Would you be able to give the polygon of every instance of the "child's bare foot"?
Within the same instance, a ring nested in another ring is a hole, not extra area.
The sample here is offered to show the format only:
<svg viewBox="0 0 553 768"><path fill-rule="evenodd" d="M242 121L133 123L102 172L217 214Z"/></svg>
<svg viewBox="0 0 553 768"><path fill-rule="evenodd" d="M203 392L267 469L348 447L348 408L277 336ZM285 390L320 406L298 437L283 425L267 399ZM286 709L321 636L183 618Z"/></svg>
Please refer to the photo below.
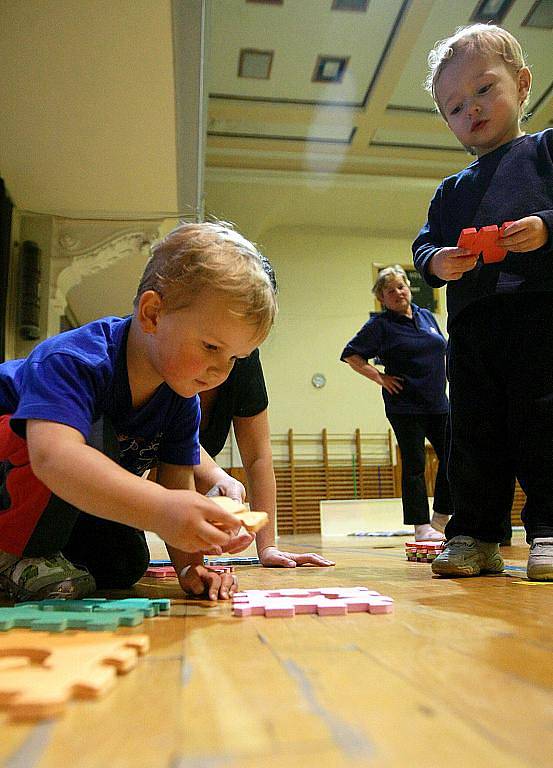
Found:
<svg viewBox="0 0 553 768"><path fill-rule="evenodd" d="M431 519L430 523L433 528L437 531L444 533L445 527L449 519L449 515L434 512Z"/></svg>
<svg viewBox="0 0 553 768"><path fill-rule="evenodd" d="M441 541L445 539L444 534L438 531L429 524L431 523L426 523L428 524L415 525L415 541Z"/></svg>

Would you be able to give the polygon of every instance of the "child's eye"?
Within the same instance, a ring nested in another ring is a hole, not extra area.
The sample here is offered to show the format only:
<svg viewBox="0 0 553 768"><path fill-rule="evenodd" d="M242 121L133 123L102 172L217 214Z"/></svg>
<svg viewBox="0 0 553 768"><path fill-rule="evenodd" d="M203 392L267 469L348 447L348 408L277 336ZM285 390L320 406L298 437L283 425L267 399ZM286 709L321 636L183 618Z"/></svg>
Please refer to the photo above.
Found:
<svg viewBox="0 0 553 768"><path fill-rule="evenodd" d="M485 93L491 88L491 84L486 84L488 85L483 86L477 90L478 95L481 95Z"/></svg>
<svg viewBox="0 0 553 768"><path fill-rule="evenodd" d="M453 115L457 114L461 111L462 107L462 105L456 105L450 112L450 114Z"/></svg>

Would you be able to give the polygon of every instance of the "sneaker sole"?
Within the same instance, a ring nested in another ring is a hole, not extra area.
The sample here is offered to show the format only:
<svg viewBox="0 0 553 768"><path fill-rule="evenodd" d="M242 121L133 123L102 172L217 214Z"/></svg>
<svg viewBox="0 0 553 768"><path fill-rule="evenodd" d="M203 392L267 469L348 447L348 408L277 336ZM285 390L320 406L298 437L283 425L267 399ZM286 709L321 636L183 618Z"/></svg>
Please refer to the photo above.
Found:
<svg viewBox="0 0 553 768"><path fill-rule="evenodd" d="M435 560L431 565L432 572L438 575L465 577L477 576L488 573L502 573L504 570L504 563L495 567L484 568L480 567L476 569L471 567L472 566L461 567L450 564L446 562L438 562Z"/></svg>
<svg viewBox="0 0 553 768"><path fill-rule="evenodd" d="M528 580L533 581L540 581L544 582L553 581L553 572L550 567L546 567L542 569L538 568L527 569L527 576Z"/></svg>
<svg viewBox="0 0 553 768"><path fill-rule="evenodd" d="M469 567L463 568L446 563L437 563L434 561L431 566L432 572L437 575L448 576L467 577L480 575L482 569L475 570Z"/></svg>
<svg viewBox="0 0 553 768"><path fill-rule="evenodd" d="M63 581L47 585L35 592L30 592L21 588L16 586L10 579L0 574L0 586L8 595L12 599L16 602L25 602L42 600L47 599L58 599L62 600L75 599L79 599L88 596L96 591L96 584L92 575L88 574L80 578Z"/></svg>

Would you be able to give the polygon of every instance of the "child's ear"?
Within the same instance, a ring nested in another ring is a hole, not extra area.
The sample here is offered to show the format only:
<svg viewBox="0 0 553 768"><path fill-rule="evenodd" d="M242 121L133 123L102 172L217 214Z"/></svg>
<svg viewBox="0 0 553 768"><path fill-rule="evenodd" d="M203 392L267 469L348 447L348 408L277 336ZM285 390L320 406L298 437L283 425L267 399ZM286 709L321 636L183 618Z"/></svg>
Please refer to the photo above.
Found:
<svg viewBox="0 0 553 768"><path fill-rule="evenodd" d="M136 312L137 318L144 333L151 334L156 332L158 322L162 304L161 296L155 290L147 290L140 296Z"/></svg>
<svg viewBox="0 0 553 768"><path fill-rule="evenodd" d="M531 70L527 67L522 67L518 72L517 76L518 78L518 88L519 100L521 106L526 99L530 91L532 79Z"/></svg>

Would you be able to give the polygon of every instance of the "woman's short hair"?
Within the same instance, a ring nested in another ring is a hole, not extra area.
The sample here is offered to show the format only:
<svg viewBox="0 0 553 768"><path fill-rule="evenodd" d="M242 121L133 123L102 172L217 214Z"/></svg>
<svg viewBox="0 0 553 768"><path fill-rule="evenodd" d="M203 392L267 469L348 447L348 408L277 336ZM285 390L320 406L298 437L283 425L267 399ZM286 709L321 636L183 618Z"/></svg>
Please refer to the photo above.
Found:
<svg viewBox="0 0 553 768"><path fill-rule="evenodd" d="M449 62L458 52L463 51L484 55L493 54L498 54L512 70L514 75L522 68L526 66L526 62L523 50L517 39L506 30L496 25L479 23L464 27L459 27L453 35L437 42L428 55L428 72L425 82L425 89L431 94L438 109L444 116L436 95L436 89L440 77ZM529 93L521 108L521 116L524 111L529 99Z"/></svg>
<svg viewBox="0 0 553 768"><path fill-rule="evenodd" d="M383 296L383 292L388 282L393 279L401 279L409 288L410 282L405 271L401 266L396 264L388 266L379 271L377 278L372 288L372 293L381 301Z"/></svg>
<svg viewBox="0 0 553 768"><path fill-rule="evenodd" d="M140 282L134 301L135 309L138 304L140 297L145 291L152 290L159 294L165 311L175 311L189 306L203 289L228 296L230 312L257 326L260 337L265 338L277 315L276 283L271 265L255 246L226 222L211 221L200 223L182 223L151 247L151 255Z"/></svg>

